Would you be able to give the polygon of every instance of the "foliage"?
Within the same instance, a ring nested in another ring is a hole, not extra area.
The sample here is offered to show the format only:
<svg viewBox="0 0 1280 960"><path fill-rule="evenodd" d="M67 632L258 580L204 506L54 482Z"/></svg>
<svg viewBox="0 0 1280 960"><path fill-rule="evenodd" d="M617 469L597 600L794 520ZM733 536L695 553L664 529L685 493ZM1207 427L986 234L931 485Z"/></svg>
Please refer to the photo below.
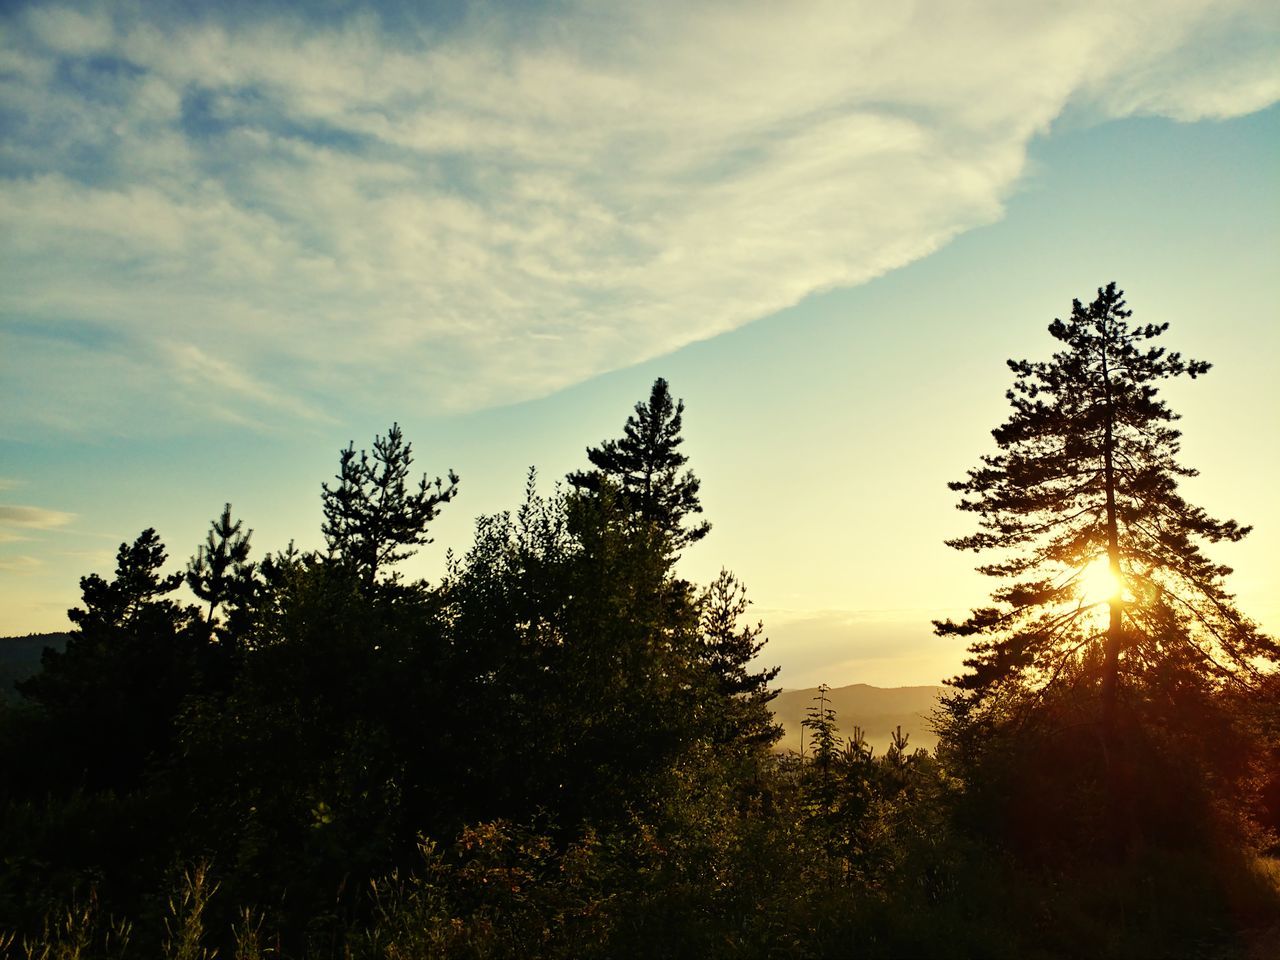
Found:
<svg viewBox="0 0 1280 960"><path fill-rule="evenodd" d="M1070 319L1053 321L1048 332L1064 347L1047 362L1008 361L1016 380L1007 395L1014 412L993 434L999 450L950 487L963 494L958 509L978 515L979 530L948 543L958 549L995 555L978 570L1003 582L991 595L996 605L977 609L965 622L935 622L938 634L972 638L969 672L951 681L963 694L952 701L946 730L960 758L974 759L974 744L991 753L992 735L1011 724L1011 747L1023 758L1012 767L1025 774L1039 769L1035 754L1021 751L1033 741L1046 747L1040 758L1074 756L1074 766L1043 769L1049 780L1069 770L1081 794L1070 811L1087 811L1120 846L1134 839L1148 779L1140 770L1158 747L1208 759L1215 786L1238 798L1250 771L1236 757L1217 762L1195 742L1233 725L1224 691L1228 685L1256 696L1280 658L1280 647L1237 611L1223 581L1230 569L1206 557L1201 545L1242 539L1249 531L1234 521L1217 521L1182 498L1177 483L1197 472L1180 464L1176 416L1158 396L1158 381L1203 375L1210 366L1151 344L1169 325L1131 325L1122 292L1112 282L1087 307L1075 300ZM984 765L979 780L1009 784ZM1044 735L1069 751L1050 748L1039 731L1047 726L1056 732ZM1149 728L1167 732L1163 745L1145 733ZM1235 723L1235 736L1250 740Z"/></svg>
<svg viewBox="0 0 1280 960"><path fill-rule="evenodd" d="M725 712L723 726L715 734L716 741L723 744L738 743L751 747L770 746L781 736L782 728L774 720L768 705L778 694L767 686L775 680L780 670L778 666L755 671L748 669L766 644L762 623L739 626L749 606L745 586L727 570L723 570L702 594L699 600L702 638L702 656L707 670L713 678Z"/></svg>
<svg viewBox="0 0 1280 960"><path fill-rule="evenodd" d="M251 598L247 595L254 587L253 566L248 560L252 530L242 533L242 521L232 521L231 504L226 503L220 517L213 521L205 543L188 564L184 580L195 596L209 605L206 620L211 632L218 606L234 602L243 607Z"/></svg>
<svg viewBox="0 0 1280 960"><path fill-rule="evenodd" d="M1110 608L1103 668L1109 671L1122 659L1124 672L1134 678L1188 671L1215 677L1256 674L1251 662L1260 657L1275 659L1280 649L1235 610L1221 582L1231 570L1206 558L1198 542L1237 541L1249 532L1234 521L1216 521L1180 497L1177 480L1197 474L1177 462L1179 432L1168 425L1177 418L1157 395L1156 381L1185 375L1195 379L1210 366L1146 344L1166 331L1169 324L1130 327L1122 292L1112 283L1087 307L1075 300L1069 321L1055 320L1048 332L1066 347L1048 362L1008 361L1016 379L1008 397L1015 412L993 434L1000 450L951 487L964 495L958 508L979 515L979 532L949 542L956 549L999 553L979 571L1012 582L992 595L999 606L978 610L964 623L939 622L939 633L993 638L974 642L970 673L956 681L961 688L988 692L1005 684L1042 686L1061 676L1070 661L1102 641L1103 621L1093 613L1099 607ZM1088 573L1101 559L1117 582L1099 595L1088 594Z"/></svg>
<svg viewBox="0 0 1280 960"><path fill-rule="evenodd" d="M386 436L375 437L372 455L362 449L357 457L353 443L341 452L336 486L322 484L324 521L322 531L331 554L348 563L366 591L373 589L379 571L412 555L414 547L431 542L424 529L437 515L440 507L454 498L459 478L450 470L447 488L439 477L430 482L424 473L415 492L407 485L413 459L411 444L405 441L398 425L393 423Z"/></svg>
<svg viewBox="0 0 1280 960"><path fill-rule="evenodd" d="M540 493L532 470L517 509L478 519L472 543L438 583L407 582L387 569L419 544L457 479L409 488L410 448L395 424L369 454L341 451L337 487L322 486L327 553L285 550L249 561L249 534L226 506L185 571L199 608L173 599L180 580L154 530L120 547L114 578L86 576L65 652L50 651L19 706L0 710L0 958L333 958L973 956L1015 957L1167 955L1260 956L1279 940L1280 872L1253 853L1266 843L1280 711L1274 672L1234 685L1179 658L1146 659L1138 636L1122 648L1125 683L1116 711L1127 738L1100 752L1095 725L1103 642L1065 657L1053 683L1031 683L1036 664L991 645L977 657L993 682L965 685L940 708L940 752L913 751L899 728L880 757L857 729L843 741L824 686L804 725L810 747L798 756L771 753L778 731L769 709L778 668L762 668L763 625L749 622L746 588L727 570L702 588L674 575L675 553L707 532L679 443L682 411L660 379L619 442L603 445L566 491ZM1105 768L1130 785L1128 815L1147 832L1123 863L1098 857L1090 842ZM1002 510L1017 501L1007 478L996 485ZM1130 583L1167 575L1142 566ZM1125 622L1141 620L1126 595ZM1026 408L1050 425L1052 409Z"/></svg>
<svg viewBox="0 0 1280 960"><path fill-rule="evenodd" d="M639 522L655 525L667 538L672 550L677 551L704 538L711 528L708 521L685 522L702 512L699 496L700 482L690 470L680 471L689 458L681 452L684 404L682 400L673 403L666 379L658 378L653 384L648 402L636 403L634 415L627 418L622 439L604 441L600 446L586 449L594 470L571 473L567 479L576 491L598 494L606 483L614 484L627 511Z"/></svg>
<svg viewBox="0 0 1280 960"><path fill-rule="evenodd" d="M485 817L527 817L540 807L555 811L567 825L585 818L612 820L624 815L627 803L646 803L647 785L699 737L709 735L710 716L699 705L709 681L698 658L698 610L685 583L669 578L662 538L652 530L632 531L614 492L606 483L594 497L568 496L538 497L532 476L520 511L479 520L474 548L455 565L441 592L449 660L448 686L458 701L457 760L482 779L466 784L473 799L465 808ZM501 756L504 762L487 768L476 759Z"/></svg>
<svg viewBox="0 0 1280 960"><path fill-rule="evenodd" d="M136 783L148 761L165 757L173 746L173 721L185 696L197 690L214 654L195 627L195 611L167 598L183 579L180 573L164 574L167 552L153 528L146 530L131 544L120 544L114 578L109 581L94 573L80 580L84 606L67 613L75 628L62 651L46 648L40 673L17 685L21 695L42 708L51 736L65 743L57 757L45 756L47 775L69 785L83 780L93 786L127 787Z"/></svg>

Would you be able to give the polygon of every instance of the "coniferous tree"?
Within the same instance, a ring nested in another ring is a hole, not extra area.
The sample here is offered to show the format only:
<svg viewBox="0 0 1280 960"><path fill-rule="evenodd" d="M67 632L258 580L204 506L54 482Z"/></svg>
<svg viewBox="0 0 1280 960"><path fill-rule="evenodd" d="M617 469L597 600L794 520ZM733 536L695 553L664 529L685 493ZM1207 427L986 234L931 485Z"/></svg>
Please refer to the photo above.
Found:
<svg viewBox="0 0 1280 960"><path fill-rule="evenodd" d="M606 480L597 496L537 496L531 480L521 509L479 519L474 546L452 569L441 590L446 638L449 695L452 699L450 749L460 751L444 763L468 772L456 778L459 795L453 806L484 816L528 816L538 808L564 825L586 818L609 820L645 803L663 775L696 743L709 740L720 713L702 708L708 685L699 653L698 609L687 583L671 578L662 535L652 527L633 528L616 490Z"/></svg>
<svg viewBox="0 0 1280 960"><path fill-rule="evenodd" d="M722 700L725 719L720 738L725 742L765 745L774 743L782 733L768 705L778 694L767 686L779 674L780 666L754 671L749 670L749 665L766 643L762 624L739 626L750 602L740 581L728 571L723 570L701 597L701 621L703 640L703 658Z"/></svg>
<svg viewBox="0 0 1280 960"><path fill-rule="evenodd" d="M837 731L836 711L831 705L827 695L830 691L830 687L824 683L819 685L817 696L813 697L814 705L806 708L806 716L802 723L802 727L811 732L811 740L814 762L822 773L824 778L828 778L835 759L839 752L843 742Z"/></svg>
<svg viewBox="0 0 1280 960"><path fill-rule="evenodd" d="M678 450L683 441L681 434L684 405L682 400L673 402L666 379L658 378L653 384L648 402L636 403L634 415L627 418L622 439L605 441L598 447L586 449L594 470L570 473L568 480L576 490L597 495L606 480L619 488L624 504L636 519L656 526L667 538L674 552L700 540L711 530L708 522L691 520L703 511L698 496L700 482L690 470L680 471L689 458Z"/></svg>
<svg viewBox="0 0 1280 960"><path fill-rule="evenodd" d="M226 503L220 517L213 521L205 544L199 547L195 556L188 564L185 577L187 585L196 596L207 604L206 622L211 632L218 607L235 598L241 587L252 578L253 565L248 562L252 530L241 533L243 521L231 519L231 503Z"/></svg>
<svg viewBox="0 0 1280 960"><path fill-rule="evenodd" d="M1016 380L1007 395L1014 412L993 434L999 450L951 488L964 494L958 509L979 515L979 532L949 542L955 549L999 554L978 571L1009 582L992 593L997 605L977 610L965 622L936 622L939 634L975 637L968 673L952 682L981 696L1008 687L1038 689L1073 671L1083 657L1096 659L1103 735L1113 737L1119 676L1147 677L1178 670L1217 680L1255 677L1259 658L1275 661L1280 649L1237 611L1223 581L1231 569L1207 558L1200 544L1239 540L1250 531L1233 521L1217 521L1181 498L1177 481L1197 474L1177 461L1180 433L1169 425L1178 418L1156 394L1159 380L1204 374L1210 366L1150 344L1169 324L1130 326L1122 292L1112 282L1087 306L1076 300L1069 320L1056 319L1047 329L1065 347L1046 362L1008 361Z"/></svg>
<svg viewBox="0 0 1280 960"><path fill-rule="evenodd" d="M424 530L438 514L440 506L454 498L459 478L450 470L447 487L439 477L430 482L424 473L415 492L408 484L413 445L405 441L398 424L393 424L386 437L375 437L372 455L362 449L357 456L353 443L340 452L340 465L335 488L322 483L324 521L322 528L330 553L348 565L366 592L371 591L381 570L414 554L414 547L432 542Z"/></svg>
<svg viewBox="0 0 1280 960"><path fill-rule="evenodd" d="M1249 751L1225 751L1211 741L1216 730L1243 745L1240 713L1227 708L1223 690L1258 691L1266 671L1280 662L1280 648L1237 610L1223 580L1231 570L1205 555L1202 545L1241 540L1250 528L1213 518L1181 497L1178 482L1197 473L1180 463L1176 416L1158 396L1158 382L1179 376L1198 377L1210 366L1152 344L1169 325L1131 325L1122 292L1112 282L1087 306L1076 299L1069 320L1056 319L1047 329L1063 347L1047 362L1008 361L1016 380L1007 395L1014 412L993 433L998 449L952 488L963 495L958 508L978 515L978 532L948 542L954 549L995 554L979 571L1003 582L992 594L993 605L974 610L967 620L934 622L938 634L973 638L966 673L949 682L960 691L943 702L942 742L966 763L997 763L977 780L1015 779L996 791L1010 798L1007 816L1028 845L1050 847L1078 836L1102 843L1116 856L1162 817L1166 836L1184 835L1198 801L1184 800L1187 783L1205 783L1205 797L1227 797L1249 789ZM1089 795L1096 790L1101 807L1065 800L1063 776Z"/></svg>
<svg viewBox="0 0 1280 960"><path fill-rule="evenodd" d="M67 745L67 764L83 766L90 784L130 784L154 754L167 750L173 735L172 725L183 699L198 683L197 670L201 641L192 631L196 611L167 598L183 580L182 573L163 574L168 552L154 529L145 529L132 544L122 543L118 549L115 576L109 581L95 573L80 579L84 606L67 611L74 627L63 650L45 649L41 672L17 686L27 699L41 705L57 728L74 735Z"/></svg>

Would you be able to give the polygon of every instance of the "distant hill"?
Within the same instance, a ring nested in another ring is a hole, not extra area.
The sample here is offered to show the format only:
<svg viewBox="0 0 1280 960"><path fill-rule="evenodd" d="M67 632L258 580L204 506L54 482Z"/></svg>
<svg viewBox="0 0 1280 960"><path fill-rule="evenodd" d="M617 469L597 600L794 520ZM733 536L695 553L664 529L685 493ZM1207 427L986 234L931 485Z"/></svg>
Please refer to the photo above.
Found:
<svg viewBox="0 0 1280 960"><path fill-rule="evenodd" d="M855 725L862 727L867 740L880 756L889 743L892 731L900 725L909 736L909 748L922 747L931 750L937 745L937 737L930 728L928 718L935 708L938 696L947 688L932 685L891 688L879 688L862 683L831 689L828 693L829 704L836 711L839 734L846 740ZM785 733L775 749L799 751L801 743L801 723L809 706L816 706L817 688L783 690L771 704L776 717L783 724ZM810 735L805 731L806 751Z"/></svg>
<svg viewBox="0 0 1280 960"><path fill-rule="evenodd" d="M0 701L15 702L20 698L14 686L18 681L25 679L40 671L42 651L49 646L61 651L65 646L68 634L64 632L55 633L33 634L16 637L0 637Z"/></svg>

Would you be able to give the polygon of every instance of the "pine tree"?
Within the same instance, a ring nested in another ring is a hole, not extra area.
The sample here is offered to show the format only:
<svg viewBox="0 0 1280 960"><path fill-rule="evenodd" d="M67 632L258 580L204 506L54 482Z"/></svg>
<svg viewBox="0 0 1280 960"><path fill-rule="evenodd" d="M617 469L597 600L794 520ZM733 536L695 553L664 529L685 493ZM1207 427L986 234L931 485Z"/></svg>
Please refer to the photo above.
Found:
<svg viewBox="0 0 1280 960"><path fill-rule="evenodd" d="M967 673L950 682L977 700L1044 690L1065 678L1096 683L1104 746L1115 738L1118 691L1126 680L1138 685L1178 677L1211 684L1254 681L1262 661L1276 662L1280 648L1237 611L1223 581L1231 570L1205 556L1201 544L1241 540L1250 528L1214 519L1182 498L1177 483L1197 472L1178 463L1180 433L1170 425L1177 417L1156 394L1159 380L1205 374L1210 365L1151 344L1169 325L1131 325L1122 292L1112 282L1087 307L1076 299L1069 320L1055 319L1047 330L1064 347L1047 362L1008 361L1016 380L1007 395L1014 412L993 434L1000 452L982 457L980 465L950 487L963 495L957 508L979 516L979 532L948 542L956 549L997 554L978 571L1005 582L991 594L995 605L975 610L965 622L935 622L938 634L974 637Z"/></svg>
<svg viewBox="0 0 1280 960"><path fill-rule="evenodd" d="M806 716L802 723L802 729L811 731L812 759L803 779L805 804L810 822L823 834L829 852L834 852L838 844L837 837L839 829L837 816L843 741L837 731L837 715L828 698L829 686L824 683L818 687L818 695L813 698L814 704L806 709Z"/></svg>
<svg viewBox="0 0 1280 960"><path fill-rule="evenodd" d="M374 588L379 571L414 554L414 547L432 542L425 532L427 526L438 514L440 506L454 498L459 478L450 470L448 487L438 477L431 483L424 474L414 492L407 483L412 461L412 445L404 440L398 424L393 423L386 437L375 437L372 455L362 449L357 456L352 443L340 453L340 467L335 488L322 484L324 521L322 528L330 553L350 566L366 593Z"/></svg>
<svg viewBox="0 0 1280 960"><path fill-rule="evenodd" d="M195 556L188 564L185 577L188 586L197 597L208 604L206 623L212 632L216 609L234 598L240 585L245 584L252 575L253 565L248 562L252 530L241 533L242 521L231 521L231 503L226 503L220 517L213 521L205 544L199 547Z"/></svg>
<svg viewBox="0 0 1280 960"><path fill-rule="evenodd" d="M830 691L830 687L824 683L818 686L818 695L812 699L815 705L806 708L806 716L802 723L802 728L812 731L813 759L823 774L824 778L828 777L834 761L839 752L843 742L837 732L836 710L831 705L827 695Z"/></svg>
<svg viewBox="0 0 1280 960"><path fill-rule="evenodd" d="M685 525L692 515L703 512L698 496L700 483L690 470L680 471L689 458L678 450L683 441L681 434L684 405L682 400L673 403L666 379L660 378L654 382L648 402L636 403L634 415L627 418L622 439L604 441L599 447L587 449L587 456L595 470L571 473L567 479L577 491L598 495L605 480L619 487L624 502L635 519L655 525L667 538L674 552L700 540L711 530L706 520Z"/></svg>
<svg viewBox="0 0 1280 960"><path fill-rule="evenodd" d="M199 685L197 665L203 644L202 631L193 629L198 613L167 598L182 582L182 573L163 574L168 554L154 528L144 530L132 544L120 543L113 580L94 573L80 579L84 606L67 611L75 627L62 651L45 649L41 672L16 686L25 698L40 705L65 741L56 761L91 786L131 786L147 764L171 749L173 721L185 696Z"/></svg>
<svg viewBox="0 0 1280 960"><path fill-rule="evenodd" d="M722 742L772 745L782 733L768 706L779 691L769 690L768 685L779 674L780 666L751 672L748 667L765 645L762 624L738 626L749 606L745 588L730 572L723 570L700 598L703 657L723 704L724 727L720 735Z"/></svg>

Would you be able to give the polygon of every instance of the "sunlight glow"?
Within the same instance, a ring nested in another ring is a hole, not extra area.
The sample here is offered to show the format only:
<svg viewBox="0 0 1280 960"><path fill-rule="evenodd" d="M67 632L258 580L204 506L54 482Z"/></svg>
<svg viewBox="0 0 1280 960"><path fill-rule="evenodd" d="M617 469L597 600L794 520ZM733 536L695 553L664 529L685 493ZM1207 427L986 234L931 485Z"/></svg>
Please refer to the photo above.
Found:
<svg viewBox="0 0 1280 960"><path fill-rule="evenodd" d="M1088 563L1080 572L1077 579L1078 595L1085 604L1091 606L1112 601L1121 595L1123 587L1122 581L1115 576L1111 570L1106 556L1099 556Z"/></svg>

